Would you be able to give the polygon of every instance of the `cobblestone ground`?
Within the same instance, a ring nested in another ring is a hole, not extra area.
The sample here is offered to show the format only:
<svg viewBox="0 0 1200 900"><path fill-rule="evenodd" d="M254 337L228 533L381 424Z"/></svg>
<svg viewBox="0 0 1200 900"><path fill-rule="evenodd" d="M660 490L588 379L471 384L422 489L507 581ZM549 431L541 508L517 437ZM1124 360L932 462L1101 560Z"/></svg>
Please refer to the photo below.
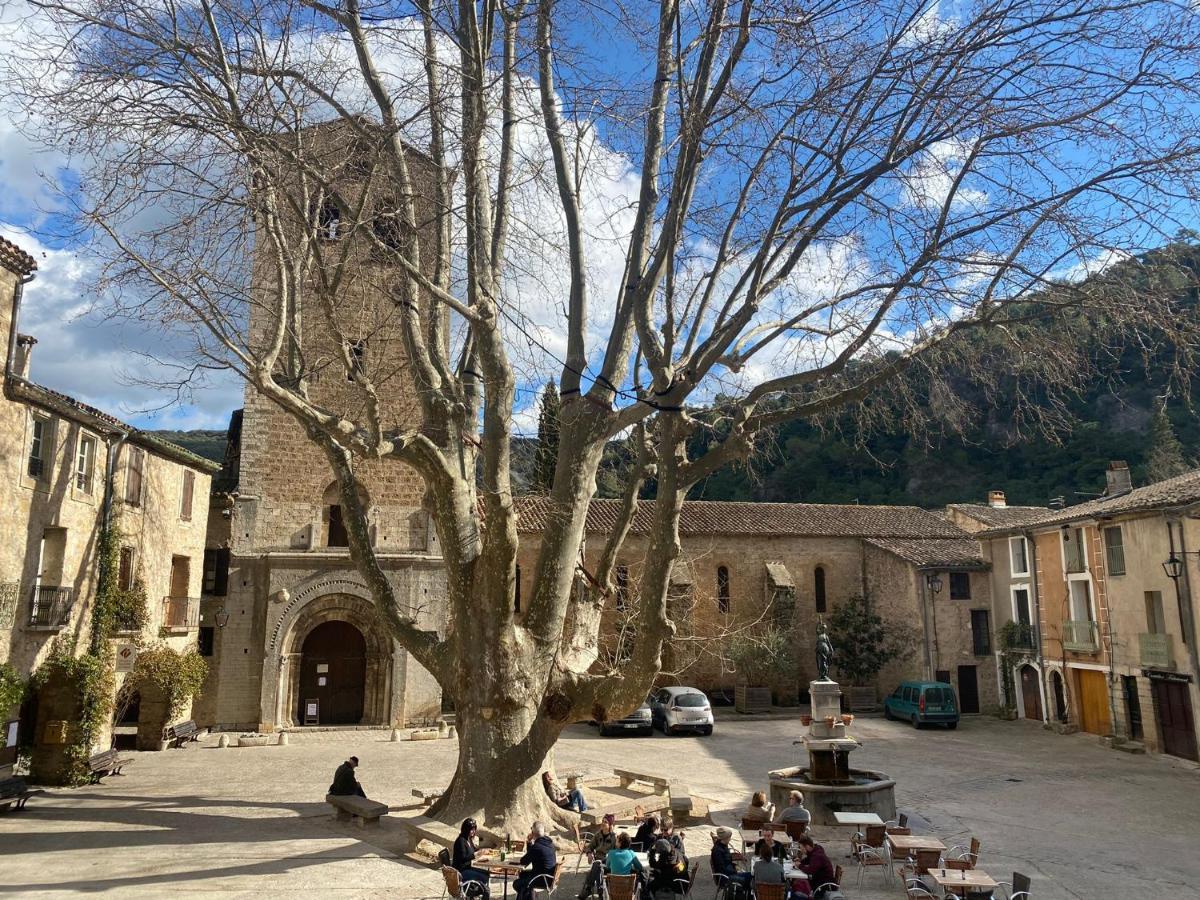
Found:
<svg viewBox="0 0 1200 900"><path fill-rule="evenodd" d="M399 828L393 824L369 833L332 822L322 798L336 764L353 752L362 760L359 776L371 796L397 807L410 805L412 787L445 783L456 758L452 741L389 743L386 731L351 731L293 735L287 747L217 749L213 737L184 750L136 754L125 776L82 789L54 790L32 801L24 812L0 815L0 891L28 897L100 892L157 896L301 894L348 897L440 898L441 878L429 865L399 854ZM1200 898L1200 864L1193 846L1200 829L1200 776L1195 767L1167 758L1132 757L1101 748L1092 737L1051 735L1030 724L966 720L958 731L922 730L874 719L858 720L853 731L864 743L853 764L883 770L896 779L898 806L912 817L919 833L933 833L951 845L979 836L983 845L981 868L1006 881L1014 869L1033 876L1035 898ZM604 774L614 766L685 778L697 795L711 798L715 823L733 824L752 789L765 786L765 771L796 761L797 720L725 718L712 738L600 738L586 726L570 728L556 750L557 767ZM823 828L818 835L849 871L847 897L867 899L904 897L899 885L886 886L880 871L868 872L861 889L846 854L845 833ZM714 893L707 875L708 825L688 831L690 855L704 861L695 897L706 900ZM557 896L569 900L578 889L578 879L566 878Z"/></svg>

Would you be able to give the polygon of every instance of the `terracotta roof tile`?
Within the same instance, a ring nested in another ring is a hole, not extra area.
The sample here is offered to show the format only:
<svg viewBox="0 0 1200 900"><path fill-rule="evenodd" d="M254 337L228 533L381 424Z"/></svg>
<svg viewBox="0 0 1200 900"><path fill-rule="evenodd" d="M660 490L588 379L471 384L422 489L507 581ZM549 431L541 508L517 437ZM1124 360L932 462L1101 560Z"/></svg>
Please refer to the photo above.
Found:
<svg viewBox="0 0 1200 900"><path fill-rule="evenodd" d="M826 504L687 501L682 509L679 533L686 535L764 535L831 537L874 537L963 539L966 533L935 513L911 506L874 506ZM518 530L525 532L538 532L547 528L553 505L548 497L517 498ZM620 508L619 500L594 499L589 506L587 524L588 532L606 532L615 526ZM652 519L653 501L642 501L631 528L631 533L648 533Z"/></svg>
<svg viewBox="0 0 1200 900"><path fill-rule="evenodd" d="M995 507L985 504L956 503L958 504L949 504L949 508L973 519L990 528L1019 527L1050 511L1049 507L1040 506L1013 506Z"/></svg>
<svg viewBox="0 0 1200 900"><path fill-rule="evenodd" d="M0 236L0 264L19 275L24 276L36 270L37 266L35 259L29 254L12 242Z"/></svg>
<svg viewBox="0 0 1200 900"><path fill-rule="evenodd" d="M985 569L989 566L982 558L978 542L972 539L918 539L874 538L866 542L893 554L921 568L954 569Z"/></svg>
<svg viewBox="0 0 1200 900"><path fill-rule="evenodd" d="M978 534L982 537L997 535L1020 528L1052 526L1082 519L1102 518L1148 510L1184 506L1200 502L1200 468L1181 475L1150 484L1116 496L1099 498L1061 509L1047 509L1019 523L994 527Z"/></svg>

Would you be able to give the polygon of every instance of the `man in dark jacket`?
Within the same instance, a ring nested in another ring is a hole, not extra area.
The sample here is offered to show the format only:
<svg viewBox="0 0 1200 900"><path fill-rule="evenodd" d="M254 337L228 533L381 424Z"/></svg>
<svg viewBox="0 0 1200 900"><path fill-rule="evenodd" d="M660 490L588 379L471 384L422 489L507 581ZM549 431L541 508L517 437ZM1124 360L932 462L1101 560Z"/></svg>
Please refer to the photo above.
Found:
<svg viewBox="0 0 1200 900"><path fill-rule="evenodd" d="M748 873L739 871L734 861L733 854L729 846L733 833L731 829L724 827L720 827L713 836L713 845L710 856L711 869L714 876L720 875L726 877L730 883L738 886L748 891L752 875Z"/></svg>
<svg viewBox="0 0 1200 900"><path fill-rule="evenodd" d="M827 892L818 889L835 881L835 871L833 866L822 846L815 843L812 837L806 834L797 839L802 854L802 858L798 868L809 876L809 883L814 891L814 898L823 897Z"/></svg>
<svg viewBox="0 0 1200 900"><path fill-rule="evenodd" d="M359 763L358 758L353 756L340 765L335 772L333 783L329 787L327 791L328 795L343 796L355 795L365 797L365 793L355 777L355 770Z"/></svg>
<svg viewBox="0 0 1200 900"><path fill-rule="evenodd" d="M534 822L530 833L527 837L527 851L519 862L532 867L520 875L514 884L517 900L527 900L532 894L531 884L537 879L536 886L550 886L557 864L555 849L552 841L545 833L545 826L540 822ZM543 875L547 875L549 879L538 879Z"/></svg>

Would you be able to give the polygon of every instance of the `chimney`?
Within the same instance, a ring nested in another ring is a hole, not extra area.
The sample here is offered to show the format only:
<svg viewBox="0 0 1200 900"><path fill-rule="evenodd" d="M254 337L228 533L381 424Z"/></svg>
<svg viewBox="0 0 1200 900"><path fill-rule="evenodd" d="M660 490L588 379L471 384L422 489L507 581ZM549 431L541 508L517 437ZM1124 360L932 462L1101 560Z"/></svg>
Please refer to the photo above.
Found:
<svg viewBox="0 0 1200 900"><path fill-rule="evenodd" d="M994 508L1002 508L1006 507L1006 496L1004 491L1000 490L990 490L988 496L988 506Z"/></svg>
<svg viewBox="0 0 1200 900"><path fill-rule="evenodd" d="M38 339L26 334L18 334L17 341L17 349L14 362L14 373L17 377L28 380L30 376L32 350Z"/></svg>
<svg viewBox="0 0 1200 900"><path fill-rule="evenodd" d="M1132 490L1130 470L1126 461L1120 460L1114 460L1109 463L1106 473L1107 486L1105 495L1110 497L1125 494Z"/></svg>

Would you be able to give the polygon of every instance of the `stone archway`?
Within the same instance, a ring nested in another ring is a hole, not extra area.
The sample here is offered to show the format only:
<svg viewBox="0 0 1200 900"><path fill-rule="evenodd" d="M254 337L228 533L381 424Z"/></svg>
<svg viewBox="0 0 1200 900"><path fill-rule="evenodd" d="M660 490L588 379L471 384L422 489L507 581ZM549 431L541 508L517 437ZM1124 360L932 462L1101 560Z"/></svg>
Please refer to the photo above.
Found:
<svg viewBox="0 0 1200 900"><path fill-rule="evenodd" d="M319 628L327 623L344 622L361 633L364 646L363 655L364 669L361 720L351 724L374 725L391 725L392 715L393 646L371 602L359 597L338 593L315 597L299 610L284 635L280 649L278 693L276 712L278 724L300 725L301 719L303 652L305 641Z"/></svg>

